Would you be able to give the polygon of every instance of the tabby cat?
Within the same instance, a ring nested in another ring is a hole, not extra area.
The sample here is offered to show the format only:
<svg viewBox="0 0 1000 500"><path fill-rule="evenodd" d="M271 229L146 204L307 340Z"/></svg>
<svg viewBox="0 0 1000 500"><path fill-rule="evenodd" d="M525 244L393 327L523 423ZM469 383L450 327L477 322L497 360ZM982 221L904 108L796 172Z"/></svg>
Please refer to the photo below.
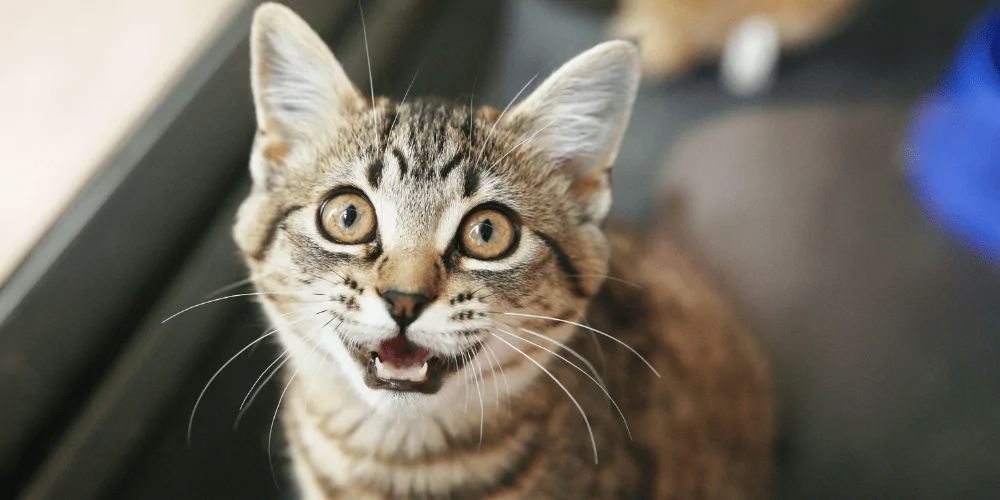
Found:
<svg viewBox="0 0 1000 500"><path fill-rule="evenodd" d="M280 406L295 480L304 499L433 498L598 498L749 499L767 496L772 448L772 411L766 365L732 313L683 258L663 243L644 243L619 229L601 228L610 206L610 171L629 117L639 78L638 50L628 42L612 41L588 50L562 67L523 101L505 110L418 99L402 103L361 95L328 49L304 22L284 6L266 3L257 10L252 27L252 82L259 128L251 157L252 191L240 209L235 233L267 313L289 358Z"/></svg>

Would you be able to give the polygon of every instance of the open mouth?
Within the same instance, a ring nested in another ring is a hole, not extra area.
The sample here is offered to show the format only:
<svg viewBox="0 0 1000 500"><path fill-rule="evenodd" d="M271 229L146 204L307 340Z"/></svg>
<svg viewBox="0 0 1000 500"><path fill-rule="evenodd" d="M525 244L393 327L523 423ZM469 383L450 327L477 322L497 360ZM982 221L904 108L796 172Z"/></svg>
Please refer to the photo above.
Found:
<svg viewBox="0 0 1000 500"><path fill-rule="evenodd" d="M439 390L446 375L457 371L464 363L451 359L447 361L428 350L417 346L408 341L405 336L399 335L392 339L381 342L376 350L367 354L367 359L359 359L366 367L366 383L369 388L434 394Z"/></svg>

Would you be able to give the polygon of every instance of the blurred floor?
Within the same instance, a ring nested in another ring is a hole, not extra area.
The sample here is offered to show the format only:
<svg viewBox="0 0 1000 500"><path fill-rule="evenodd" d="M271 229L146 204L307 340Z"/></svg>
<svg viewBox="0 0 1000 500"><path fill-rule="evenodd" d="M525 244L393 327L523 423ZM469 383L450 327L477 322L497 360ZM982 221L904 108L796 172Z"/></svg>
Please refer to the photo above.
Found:
<svg viewBox="0 0 1000 500"><path fill-rule="evenodd" d="M650 225L667 190L679 195L685 240L729 291L771 355L782 412L778 499L995 499L1000 480L999 370L1000 333L1000 270L980 261L938 231L913 203L902 172L901 141L911 108L947 65L965 28L990 0L865 0L863 13L844 32L810 51L784 60L774 89L757 99L737 99L722 92L714 68L708 66L671 85L643 86L615 168L613 215L637 225ZM571 56L605 38L605 17L573 0L514 0L507 23L497 81L490 93L492 103L503 105L536 73L546 74Z"/></svg>
<svg viewBox="0 0 1000 500"><path fill-rule="evenodd" d="M28 2L4 2L0 8L0 29L5 40L0 46L0 106L4 115L0 146L5 158L0 165L0 280L1 284L74 196L186 68L202 47L246 0L35 0Z"/></svg>
<svg viewBox="0 0 1000 500"><path fill-rule="evenodd" d="M995 413L1000 406L998 355L1000 351L1000 311L994 305L1000 294L1000 272L947 238L918 210L900 173L898 149L908 118L907 106L870 102L852 105L818 104L738 113L704 124L685 137L671 156L663 182L683 198L683 226L673 229L703 258L737 301L771 356L781 407L783 498L882 499L993 498L1000 483L1000 426Z"/></svg>

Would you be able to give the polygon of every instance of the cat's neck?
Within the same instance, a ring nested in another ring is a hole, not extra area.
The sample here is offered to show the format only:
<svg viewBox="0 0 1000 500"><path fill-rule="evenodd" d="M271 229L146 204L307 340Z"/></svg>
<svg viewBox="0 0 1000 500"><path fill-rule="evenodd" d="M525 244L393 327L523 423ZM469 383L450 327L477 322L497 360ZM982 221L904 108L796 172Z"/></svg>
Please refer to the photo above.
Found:
<svg viewBox="0 0 1000 500"><path fill-rule="evenodd" d="M493 397L482 405L484 417L481 421L478 395L471 395L467 412L461 404L451 415L393 415L370 406L345 385L332 384L330 380L314 382L304 378L291 382L282 409L291 450L304 469L305 479L324 491L361 498L363 489L380 483L382 492L401 488L403 492L415 485L434 485L438 492L461 496L481 491L482 486L471 486L483 481L493 484L495 479L511 472L513 465L530 462L545 445L554 428L553 421L564 418L566 411L554 406L519 404L509 410L504 399L498 408Z"/></svg>
<svg viewBox="0 0 1000 500"><path fill-rule="evenodd" d="M439 454L448 454L472 442L478 449L510 431L518 419L534 411L530 405L511 404L506 389L515 395L531 382L534 367L526 364L520 368L511 367L505 375L506 380L466 380L464 384L447 384L437 395L405 394L399 398L428 398L426 404L399 401L398 410L384 398L367 400L342 375L334 373L309 373L304 367L290 383L282 404L286 413L291 413L296 425L309 425L322 432L323 440L333 442L343 448L368 457L388 456L397 461L401 457L416 460Z"/></svg>

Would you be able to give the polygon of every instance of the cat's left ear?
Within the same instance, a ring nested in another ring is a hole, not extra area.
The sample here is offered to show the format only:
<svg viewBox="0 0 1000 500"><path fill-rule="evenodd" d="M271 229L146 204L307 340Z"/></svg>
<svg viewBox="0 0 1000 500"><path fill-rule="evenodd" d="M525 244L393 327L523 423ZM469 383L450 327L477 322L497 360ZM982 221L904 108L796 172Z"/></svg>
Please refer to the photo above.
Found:
<svg viewBox="0 0 1000 500"><path fill-rule="evenodd" d="M561 67L535 90L531 95L513 109L505 121L523 131L536 147L548 153L552 161L560 166L575 181L572 191L592 219L596 221L603 220L610 208L610 172L630 117L641 74L638 48L631 42L618 40L603 43L579 55Z"/></svg>

